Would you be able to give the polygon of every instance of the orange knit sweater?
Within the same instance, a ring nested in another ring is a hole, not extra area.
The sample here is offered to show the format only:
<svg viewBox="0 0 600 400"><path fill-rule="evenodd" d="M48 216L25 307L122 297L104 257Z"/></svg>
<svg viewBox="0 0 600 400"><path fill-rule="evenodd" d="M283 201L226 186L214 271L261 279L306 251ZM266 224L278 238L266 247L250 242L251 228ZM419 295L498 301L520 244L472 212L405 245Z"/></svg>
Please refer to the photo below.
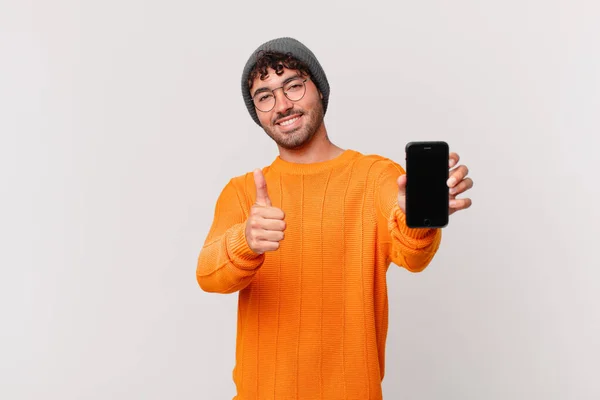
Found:
<svg viewBox="0 0 600 400"><path fill-rule="evenodd" d="M199 255L196 274L200 287L207 292L239 293L236 356L233 378L237 389L236 400L299 399L343 399L382 400L381 382L384 376L385 351L388 323L388 306L386 272L391 262L417 273L428 265L439 247L441 236L441 229L411 229L406 227L403 214L397 204L398 187L396 181L404 170L397 163L378 155L365 155L353 150L347 150L333 160L310 164L294 164L277 157L271 165L263 169L272 206L281 208L285 212L286 232L277 251L257 255L249 248L245 239L245 222L256 195L252 172L231 179L218 197L212 225Z"/></svg>

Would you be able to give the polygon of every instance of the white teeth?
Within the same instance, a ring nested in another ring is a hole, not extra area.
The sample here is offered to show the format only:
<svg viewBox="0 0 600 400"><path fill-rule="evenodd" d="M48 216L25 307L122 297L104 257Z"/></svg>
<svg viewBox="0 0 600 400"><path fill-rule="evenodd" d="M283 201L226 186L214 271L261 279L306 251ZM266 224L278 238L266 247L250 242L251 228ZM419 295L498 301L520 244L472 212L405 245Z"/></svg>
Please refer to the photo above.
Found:
<svg viewBox="0 0 600 400"><path fill-rule="evenodd" d="M293 123L297 120L298 120L299 117L296 117L290 120L285 121L281 123L280 124L280 125L285 126L289 125Z"/></svg>

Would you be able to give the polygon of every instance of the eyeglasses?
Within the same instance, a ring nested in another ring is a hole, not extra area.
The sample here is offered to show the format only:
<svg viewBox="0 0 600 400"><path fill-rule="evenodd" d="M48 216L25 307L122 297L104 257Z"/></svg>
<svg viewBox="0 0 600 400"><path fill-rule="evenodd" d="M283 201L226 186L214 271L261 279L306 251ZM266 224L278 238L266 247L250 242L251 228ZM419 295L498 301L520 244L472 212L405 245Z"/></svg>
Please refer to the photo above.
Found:
<svg viewBox="0 0 600 400"><path fill-rule="evenodd" d="M276 99L274 93L275 90L282 89L285 96L291 101L295 102L301 100L305 94L306 90L305 82L309 79L308 78L304 79L296 78L282 86L271 90L267 89L260 89L254 94L253 101L256 108L262 112L268 112L272 110L276 103Z"/></svg>

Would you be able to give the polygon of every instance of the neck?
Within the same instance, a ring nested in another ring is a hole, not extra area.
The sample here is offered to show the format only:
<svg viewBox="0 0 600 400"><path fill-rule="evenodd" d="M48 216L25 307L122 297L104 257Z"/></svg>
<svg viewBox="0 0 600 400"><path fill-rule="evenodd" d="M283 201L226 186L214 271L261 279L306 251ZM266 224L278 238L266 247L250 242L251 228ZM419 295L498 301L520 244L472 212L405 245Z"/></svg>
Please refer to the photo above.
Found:
<svg viewBox="0 0 600 400"><path fill-rule="evenodd" d="M280 158L285 161L293 163L307 164L326 161L330 160L340 155L345 150L330 142L324 123L322 123L315 134L310 141L301 147L296 149L286 149L279 146Z"/></svg>

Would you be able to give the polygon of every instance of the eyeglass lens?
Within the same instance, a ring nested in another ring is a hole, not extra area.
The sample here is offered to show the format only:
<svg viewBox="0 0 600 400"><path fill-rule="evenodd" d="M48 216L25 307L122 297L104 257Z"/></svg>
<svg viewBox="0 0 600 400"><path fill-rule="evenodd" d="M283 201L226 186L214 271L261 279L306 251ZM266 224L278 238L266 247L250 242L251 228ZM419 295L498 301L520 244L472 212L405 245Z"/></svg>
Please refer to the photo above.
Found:
<svg viewBox="0 0 600 400"><path fill-rule="evenodd" d="M305 84L303 80L299 79L294 79L282 87L285 96L292 101L298 101L304 96L305 90ZM260 111L267 112L271 110L275 105L276 100L273 91L264 91L255 95L253 100L255 105Z"/></svg>

